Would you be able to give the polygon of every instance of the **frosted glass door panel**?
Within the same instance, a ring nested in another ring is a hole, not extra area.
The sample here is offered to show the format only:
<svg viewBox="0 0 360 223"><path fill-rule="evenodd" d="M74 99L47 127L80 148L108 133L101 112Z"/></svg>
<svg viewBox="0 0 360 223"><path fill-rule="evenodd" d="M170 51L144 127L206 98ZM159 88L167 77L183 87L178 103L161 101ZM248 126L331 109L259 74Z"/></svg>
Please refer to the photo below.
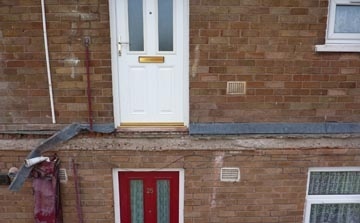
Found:
<svg viewBox="0 0 360 223"><path fill-rule="evenodd" d="M131 222L134 223L144 223L144 208L143 189L143 184L142 180L131 180L130 183L131 204Z"/></svg>
<svg viewBox="0 0 360 223"><path fill-rule="evenodd" d="M144 33L143 12L143 0L128 0L128 14L129 44L130 51L144 51Z"/></svg>
<svg viewBox="0 0 360 223"><path fill-rule="evenodd" d="M170 223L170 182L167 180L158 180L157 183L157 223Z"/></svg>
<svg viewBox="0 0 360 223"><path fill-rule="evenodd" d="M173 0L158 0L158 24L159 46L159 51L173 51L173 31L174 33L173 26Z"/></svg>

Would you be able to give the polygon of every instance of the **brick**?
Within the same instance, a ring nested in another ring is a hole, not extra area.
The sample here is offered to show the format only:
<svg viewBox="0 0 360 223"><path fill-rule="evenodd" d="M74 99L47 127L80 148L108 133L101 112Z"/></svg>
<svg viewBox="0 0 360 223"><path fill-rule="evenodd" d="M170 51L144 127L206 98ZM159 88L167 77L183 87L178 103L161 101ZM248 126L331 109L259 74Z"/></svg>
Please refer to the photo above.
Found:
<svg viewBox="0 0 360 223"><path fill-rule="evenodd" d="M356 88L356 82L340 82L339 84L339 88L348 88L346 89L352 88Z"/></svg>
<svg viewBox="0 0 360 223"><path fill-rule="evenodd" d="M290 14L293 15L304 15L308 14L309 10L308 8L293 8L290 10Z"/></svg>
<svg viewBox="0 0 360 223"><path fill-rule="evenodd" d="M336 120L357 120L358 114L346 112L345 102L350 103L355 102L359 94L356 89L359 78L359 55L348 53L315 54L313 50L314 44L323 44L326 29L327 1L243 0L203 0L190 1L190 90L191 94L190 103L192 120L205 120L209 119L199 114L209 114L210 108L196 112L199 107L197 95L210 94L209 103L217 107L222 101L215 96L225 95L225 88L220 82L236 80L247 81L249 89L244 97L229 98L229 107L236 107L241 111L232 117L216 118L228 122L242 119L241 115L249 110L255 114L248 122L255 122L259 119L290 121L286 113L287 107L280 108L280 114L269 112L267 116L256 112L252 104L247 102L239 108L236 102L249 95L254 100L264 100L265 96L272 100L294 101L298 104L315 102L330 103L340 111ZM58 113L60 120L71 122L86 119L86 113L76 112L73 103L83 103L86 85L85 78L84 48L81 37L87 35L91 36L91 52L93 80L95 108L100 109L95 114L99 120L113 119L112 111L112 85L108 2L97 0L82 0L80 1L47 1L47 13L50 56L55 90L55 99L62 110ZM28 1L17 2L11 1L3 1L0 7L0 42L1 60L0 64L1 82L10 89L17 88L12 94L21 97L38 97L41 102L46 95L47 84L42 30L41 9L38 4ZM27 120L26 114L34 114L33 120L41 120L48 111L48 103L39 104L37 113L29 113L28 108L35 109L31 104L21 107L14 102L9 101L7 107L21 109L8 124L17 120ZM79 64L69 64L67 59L77 57ZM301 119L307 122L318 119L316 115ZM308 114L308 110L304 108L303 113ZM297 116L291 119L296 122ZM73 119L68 114L74 114ZM76 99L63 99L67 97ZM7 112L0 110L1 114Z"/></svg>

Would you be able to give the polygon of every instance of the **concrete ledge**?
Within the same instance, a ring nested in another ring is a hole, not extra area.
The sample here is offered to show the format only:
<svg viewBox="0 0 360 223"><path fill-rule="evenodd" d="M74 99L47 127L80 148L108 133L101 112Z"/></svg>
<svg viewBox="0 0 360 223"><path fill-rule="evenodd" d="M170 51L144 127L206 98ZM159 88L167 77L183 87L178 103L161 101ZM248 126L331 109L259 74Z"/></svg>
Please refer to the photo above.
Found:
<svg viewBox="0 0 360 223"><path fill-rule="evenodd" d="M345 134L360 133L360 123L191 123L189 129L190 135L226 135L249 134Z"/></svg>
<svg viewBox="0 0 360 223"><path fill-rule="evenodd" d="M329 149L359 149L360 141L360 134L314 134L310 135L302 134L282 134L268 135L253 134L251 135L228 135L224 136L218 135L195 136L163 137L151 138L141 137L132 137L120 138L115 135L107 137L87 137L87 134L80 137L76 137L66 142L55 145L51 152L60 151L128 151L172 151L176 150L181 151L235 151L265 149L305 149L303 150L324 148ZM33 149L44 141L43 139L0 139L0 151L29 151Z"/></svg>
<svg viewBox="0 0 360 223"><path fill-rule="evenodd" d="M360 52L360 44L347 44L343 43L345 44L334 44L316 45L315 47L315 51L318 52Z"/></svg>

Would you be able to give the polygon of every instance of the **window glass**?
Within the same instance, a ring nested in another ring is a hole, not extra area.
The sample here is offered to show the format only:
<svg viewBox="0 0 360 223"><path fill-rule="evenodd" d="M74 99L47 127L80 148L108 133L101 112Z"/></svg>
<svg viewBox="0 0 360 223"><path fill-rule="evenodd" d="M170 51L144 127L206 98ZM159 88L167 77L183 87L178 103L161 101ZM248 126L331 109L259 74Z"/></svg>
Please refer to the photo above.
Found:
<svg viewBox="0 0 360 223"><path fill-rule="evenodd" d="M311 205L310 223L355 223L360 222L360 204L343 203L341 204L315 204Z"/></svg>
<svg viewBox="0 0 360 223"><path fill-rule="evenodd" d="M170 221L170 184L169 180L158 180L157 183L157 222L160 223L169 223Z"/></svg>
<svg viewBox="0 0 360 223"><path fill-rule="evenodd" d="M350 171L348 172L311 172L310 176L309 189L309 195L330 195L353 194L360 194L360 171Z"/></svg>
<svg viewBox="0 0 360 223"><path fill-rule="evenodd" d="M307 191L305 215L305 223L351 223L360 222L360 168L352 167L353 168L340 167L323 169L315 168L309 171L309 179Z"/></svg>
<svg viewBox="0 0 360 223"><path fill-rule="evenodd" d="M132 180L130 181L131 209L131 222L134 223L144 223L144 210L143 191L143 181L141 180Z"/></svg>
<svg viewBox="0 0 360 223"><path fill-rule="evenodd" d="M129 38L129 45L130 51L144 51L144 38L143 11L143 0L129 0L128 3L128 16Z"/></svg>
<svg viewBox="0 0 360 223"><path fill-rule="evenodd" d="M158 25L159 47L159 51L173 51L173 0L158 0Z"/></svg>
<svg viewBox="0 0 360 223"><path fill-rule="evenodd" d="M334 31L336 33L360 33L360 6L358 5L352 5L354 6L348 5L337 5L336 8L335 24Z"/></svg>

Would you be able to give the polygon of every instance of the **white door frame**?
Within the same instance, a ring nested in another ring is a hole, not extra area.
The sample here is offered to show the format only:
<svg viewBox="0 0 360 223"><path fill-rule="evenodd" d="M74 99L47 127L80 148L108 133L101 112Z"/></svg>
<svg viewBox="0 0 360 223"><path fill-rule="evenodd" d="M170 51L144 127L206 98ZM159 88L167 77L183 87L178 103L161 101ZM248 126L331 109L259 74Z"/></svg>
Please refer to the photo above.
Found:
<svg viewBox="0 0 360 223"><path fill-rule="evenodd" d="M117 14L121 12L119 8L118 0L109 0L110 31L111 41L111 53L112 75L113 100L114 120L115 127L119 127L121 122L120 111L120 105L119 100L120 96L119 85L119 77L118 73L119 71L117 42L118 40L117 36L118 30L117 22L126 22L124 21L117 21ZM184 87L183 92L183 109L184 125L187 127L189 124L189 0L182 0L184 5L184 17L183 15L184 31L183 35L184 43L184 49L183 68L184 72L183 77L183 83Z"/></svg>
<svg viewBox="0 0 360 223"><path fill-rule="evenodd" d="M118 173L122 171L144 172L156 172L156 170L152 169L141 169L143 168L135 169L128 169L114 168L112 171L113 179L114 207L115 219L115 223L120 223L121 215L120 211L120 207L119 178ZM185 186L184 169L173 168L175 169L169 168L170 169L165 168L167 169L159 169L159 171L172 171L179 172L179 223L184 223L184 194Z"/></svg>

